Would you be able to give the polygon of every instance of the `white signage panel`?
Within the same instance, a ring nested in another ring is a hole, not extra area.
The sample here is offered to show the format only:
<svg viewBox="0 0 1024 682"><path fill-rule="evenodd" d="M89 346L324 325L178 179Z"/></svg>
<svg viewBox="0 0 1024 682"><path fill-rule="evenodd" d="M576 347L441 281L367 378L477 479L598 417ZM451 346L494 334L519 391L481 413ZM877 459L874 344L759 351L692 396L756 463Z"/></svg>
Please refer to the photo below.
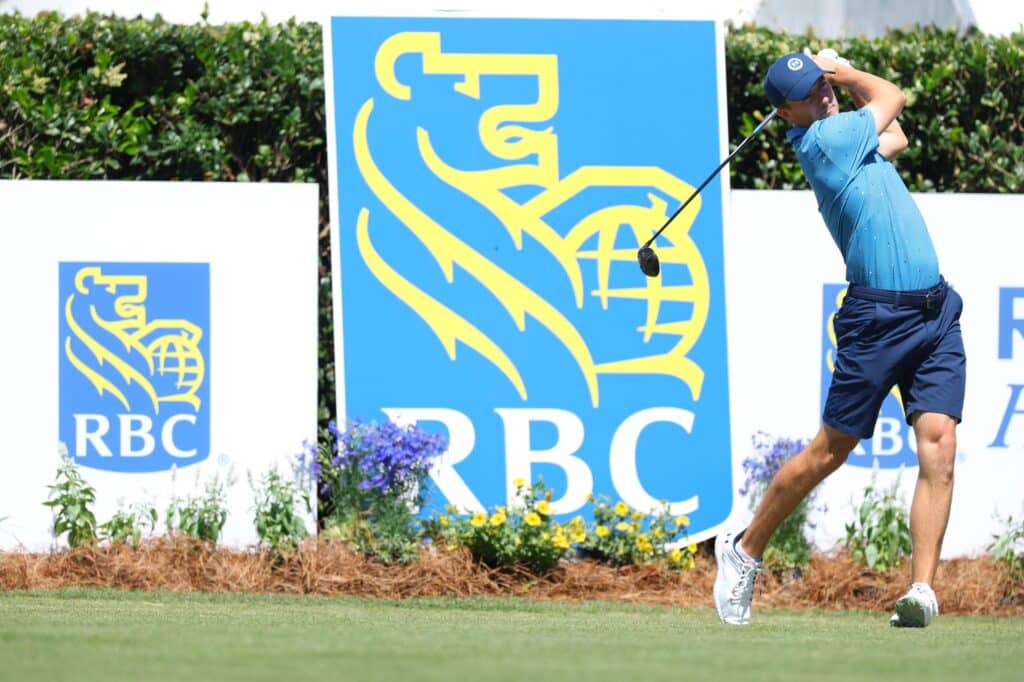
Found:
<svg viewBox="0 0 1024 682"><path fill-rule="evenodd" d="M142 502L157 507L161 532L170 499L199 496L215 478L225 484L228 518L220 541L231 546L256 543L249 475L257 480L274 466L286 473L303 441L316 433L317 392L317 251L318 193L314 184L0 181L3 228L0 232L0 282L5 320L0 357L0 549L42 550L51 544L52 511L44 506L59 463L58 447L63 447L96 493L95 513L100 524L121 508Z"/></svg>
<svg viewBox="0 0 1024 682"><path fill-rule="evenodd" d="M936 246L942 273L965 301L961 324L967 359L967 386L963 421L959 428L953 506L943 549L943 558L980 554L1002 528L995 516L1019 518L1024 510L1024 271L1020 264L1024 235L1008 217L1024 215L1024 196L967 194L914 194ZM845 286L843 262L817 210L815 197L808 191L732 191L732 218L725 235L733 438L737 462L753 454L751 438L758 430L789 438L812 438L819 426L828 378L822 358L830 348L823 332L835 300L831 293ZM817 502L829 508L818 520L815 543L827 549L845 537L844 524L853 520L853 502L859 503L876 467L879 484L888 485L899 476L904 499L910 504L917 473L912 432L901 415L884 406L876 430L822 486ZM739 525L751 514L742 503L733 510Z"/></svg>

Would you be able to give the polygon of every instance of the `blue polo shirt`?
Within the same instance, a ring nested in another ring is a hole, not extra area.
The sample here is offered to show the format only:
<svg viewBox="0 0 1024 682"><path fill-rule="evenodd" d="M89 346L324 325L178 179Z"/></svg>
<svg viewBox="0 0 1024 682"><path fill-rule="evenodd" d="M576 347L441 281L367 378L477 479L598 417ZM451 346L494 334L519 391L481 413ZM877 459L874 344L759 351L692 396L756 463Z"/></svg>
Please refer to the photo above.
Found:
<svg viewBox="0 0 1024 682"><path fill-rule="evenodd" d="M838 114L813 122L809 128L794 127L788 133L803 171L817 198L819 210L846 263L848 281L873 288L908 291L931 287L939 282L938 260L923 217L904 183L892 164L877 151L879 142L874 116L869 110L862 109Z"/></svg>

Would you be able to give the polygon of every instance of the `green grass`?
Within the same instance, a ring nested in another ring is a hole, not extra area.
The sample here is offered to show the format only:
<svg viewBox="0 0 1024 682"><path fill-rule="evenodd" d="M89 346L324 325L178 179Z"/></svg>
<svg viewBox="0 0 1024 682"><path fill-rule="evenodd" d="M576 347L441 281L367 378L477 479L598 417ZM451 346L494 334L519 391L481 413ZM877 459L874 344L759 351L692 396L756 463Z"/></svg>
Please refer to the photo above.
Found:
<svg viewBox="0 0 1024 682"><path fill-rule="evenodd" d="M925 630L890 630L884 613L755 610L755 624L746 628L722 627L711 609L685 609L598 603L568 604L507 599L447 599L384 601L311 597L150 593L89 590L0 593L0 680L62 680L110 682L121 680L246 680L522 680L537 679L638 680L877 680L1020 680L1024 637L1024 618L942 616Z"/></svg>

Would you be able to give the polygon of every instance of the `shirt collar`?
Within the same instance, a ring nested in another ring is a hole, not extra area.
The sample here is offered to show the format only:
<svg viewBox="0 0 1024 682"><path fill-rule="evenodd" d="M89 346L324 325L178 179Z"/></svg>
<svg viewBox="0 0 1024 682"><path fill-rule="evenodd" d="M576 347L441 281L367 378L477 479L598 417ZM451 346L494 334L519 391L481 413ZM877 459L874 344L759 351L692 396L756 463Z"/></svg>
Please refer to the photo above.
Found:
<svg viewBox="0 0 1024 682"><path fill-rule="evenodd" d="M806 127L801 127L793 126L787 133L787 137L792 143L801 137L807 132L808 128Z"/></svg>

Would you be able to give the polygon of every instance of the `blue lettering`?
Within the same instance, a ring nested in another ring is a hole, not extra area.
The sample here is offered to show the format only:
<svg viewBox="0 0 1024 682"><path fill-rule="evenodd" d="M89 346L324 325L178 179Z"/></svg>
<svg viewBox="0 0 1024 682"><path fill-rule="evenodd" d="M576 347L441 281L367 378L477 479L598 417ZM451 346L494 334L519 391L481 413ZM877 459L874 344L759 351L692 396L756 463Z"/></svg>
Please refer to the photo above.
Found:
<svg viewBox="0 0 1024 682"><path fill-rule="evenodd" d="M1013 333L1017 332L1024 339L1024 318L1014 318L1014 302L1019 299L1024 299L1024 288L1000 288L999 299L999 320L998 355L999 359L1012 359L1012 347Z"/></svg>
<svg viewBox="0 0 1024 682"><path fill-rule="evenodd" d="M1020 397L1024 388L1024 384L1010 384L1011 396L995 439L988 447L1007 447L1005 440L1007 431L1011 420L1014 415L1024 414L1024 408L1020 404Z"/></svg>

